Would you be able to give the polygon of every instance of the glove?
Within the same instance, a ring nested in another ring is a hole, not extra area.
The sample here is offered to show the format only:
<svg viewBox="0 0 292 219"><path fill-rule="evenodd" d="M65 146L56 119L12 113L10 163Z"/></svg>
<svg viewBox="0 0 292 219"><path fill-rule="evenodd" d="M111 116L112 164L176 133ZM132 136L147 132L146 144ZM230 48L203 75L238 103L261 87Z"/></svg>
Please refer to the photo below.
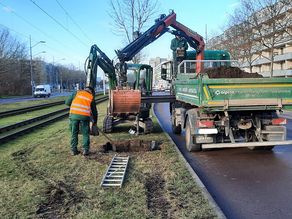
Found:
<svg viewBox="0 0 292 219"><path fill-rule="evenodd" d="M90 135L97 136L99 135L98 127L97 127L96 123L93 123L90 130Z"/></svg>

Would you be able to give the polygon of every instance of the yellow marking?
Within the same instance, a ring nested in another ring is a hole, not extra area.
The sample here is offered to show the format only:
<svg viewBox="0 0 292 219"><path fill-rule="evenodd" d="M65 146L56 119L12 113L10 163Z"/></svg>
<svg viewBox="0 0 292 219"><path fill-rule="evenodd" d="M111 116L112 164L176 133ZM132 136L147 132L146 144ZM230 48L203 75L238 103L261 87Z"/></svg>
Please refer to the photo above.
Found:
<svg viewBox="0 0 292 219"><path fill-rule="evenodd" d="M210 99L210 95L209 94L206 86L204 86L203 89L206 96L208 100Z"/></svg>
<svg viewBox="0 0 292 219"><path fill-rule="evenodd" d="M251 85L212 85L208 87L211 88L265 88L282 87L292 87L292 84L269 84L259 85L255 85L249 84Z"/></svg>
<svg viewBox="0 0 292 219"><path fill-rule="evenodd" d="M288 100L283 100L284 103L292 103L292 99L286 99Z"/></svg>
<svg viewBox="0 0 292 219"><path fill-rule="evenodd" d="M224 102L220 101L208 101L208 104L213 105L224 105Z"/></svg>

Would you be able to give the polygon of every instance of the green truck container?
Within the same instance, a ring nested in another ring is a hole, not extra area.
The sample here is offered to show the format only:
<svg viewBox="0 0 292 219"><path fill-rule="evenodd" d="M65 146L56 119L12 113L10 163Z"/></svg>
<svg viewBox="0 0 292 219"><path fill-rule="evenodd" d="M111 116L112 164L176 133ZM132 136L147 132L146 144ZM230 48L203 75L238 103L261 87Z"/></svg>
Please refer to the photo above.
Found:
<svg viewBox="0 0 292 219"><path fill-rule="evenodd" d="M202 73L200 74L184 72L175 74L167 70L172 69L172 62L165 62L162 66L162 79L169 80L172 84L172 93L176 98L175 102L171 103L170 107L172 123L172 129L175 134L179 134L185 129L186 146L189 151L198 151L209 148L240 147L248 147L251 149L263 149L270 150L276 145L292 144L292 141L286 141L286 119L279 117L280 111L292 108L292 78L209 78L207 74ZM184 60L185 63L194 61Z"/></svg>
<svg viewBox="0 0 292 219"><path fill-rule="evenodd" d="M227 51L223 50L205 50L204 53L204 59L207 60L230 60L230 55ZM186 51L186 60L196 60L196 54L197 54L196 50Z"/></svg>

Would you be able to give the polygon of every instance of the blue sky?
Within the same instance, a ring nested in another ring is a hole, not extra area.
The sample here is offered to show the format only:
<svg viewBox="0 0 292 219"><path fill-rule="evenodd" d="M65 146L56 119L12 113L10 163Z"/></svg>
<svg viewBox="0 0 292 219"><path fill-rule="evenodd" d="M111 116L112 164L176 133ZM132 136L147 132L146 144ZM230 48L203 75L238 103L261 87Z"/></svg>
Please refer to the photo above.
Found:
<svg viewBox="0 0 292 219"><path fill-rule="evenodd" d="M111 59L115 56L114 50L123 48L123 37L113 34L114 31L111 25L112 20L108 14L109 8L109 0L8 0L0 0L0 27L5 27L9 28L12 34L29 46L29 34L32 38L32 45L42 40L47 42L44 44L39 44L33 47L33 54L39 56L48 62L53 62L67 65L72 64L79 68L83 69L84 61L88 55L91 44L97 44ZM210 0L201 1L193 0L158 0L159 7L157 17L163 13L168 15L169 9L173 9L177 15L177 20L205 37L205 29L206 23L208 28L208 36L215 33L222 33L221 27L227 22L227 15L232 12L238 4L238 0L222 0L218 1ZM172 54L169 48L172 35L166 34L150 45L144 50L148 58L157 57L167 57ZM81 28L82 31L74 24L58 4L58 1L68 13ZM64 27L64 29L33 3L34 2ZM149 21L150 26L155 21ZM39 53L45 51L47 53Z"/></svg>

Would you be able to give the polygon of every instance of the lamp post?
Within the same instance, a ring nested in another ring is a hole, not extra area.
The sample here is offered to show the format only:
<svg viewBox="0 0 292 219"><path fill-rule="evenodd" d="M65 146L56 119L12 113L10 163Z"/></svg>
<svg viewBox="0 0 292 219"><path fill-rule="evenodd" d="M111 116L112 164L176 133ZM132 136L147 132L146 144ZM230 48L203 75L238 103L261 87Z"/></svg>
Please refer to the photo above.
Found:
<svg viewBox="0 0 292 219"><path fill-rule="evenodd" d="M34 57L40 54L45 53L46 53L46 51L42 51L38 53L33 55L33 57Z"/></svg>
<svg viewBox="0 0 292 219"><path fill-rule="evenodd" d="M61 83L60 81L61 85L61 94L63 91L63 82L62 77L63 79L62 74L62 70L60 73L60 79ZM67 60L64 58L60 59L63 60Z"/></svg>
<svg viewBox="0 0 292 219"><path fill-rule="evenodd" d="M34 84L33 75L32 60L32 48L41 43L45 43L45 41L40 41L33 45L31 43L31 35L29 39L30 39L30 74L31 80L32 94L33 96ZM42 52L40 53L42 53L46 52L44 51Z"/></svg>
<svg viewBox="0 0 292 219"><path fill-rule="evenodd" d="M66 60L67 59L63 58L55 60L54 55L53 57L53 63L54 71L55 73L57 68L57 70L58 76L56 73L56 83L60 93L62 93L63 89L62 84L63 80L62 82L62 70L61 73L57 67L56 68L55 70L55 66L56 61L58 65L58 61ZM59 83L59 76L60 78L60 86Z"/></svg>

